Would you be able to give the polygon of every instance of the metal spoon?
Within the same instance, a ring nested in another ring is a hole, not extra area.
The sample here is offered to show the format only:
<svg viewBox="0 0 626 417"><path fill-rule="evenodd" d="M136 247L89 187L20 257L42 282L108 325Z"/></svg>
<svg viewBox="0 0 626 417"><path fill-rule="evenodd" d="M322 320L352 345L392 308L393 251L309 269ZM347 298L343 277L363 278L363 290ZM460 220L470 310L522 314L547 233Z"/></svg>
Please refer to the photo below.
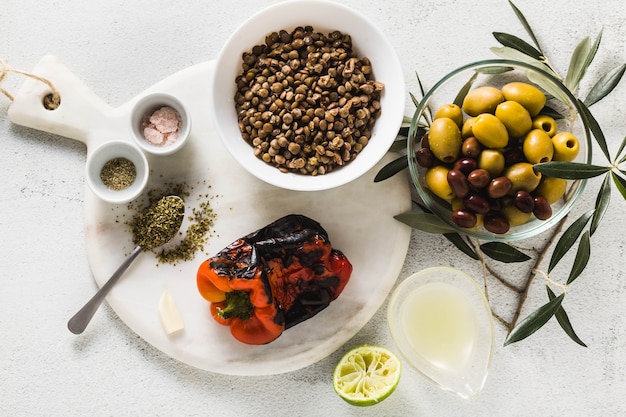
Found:
<svg viewBox="0 0 626 417"><path fill-rule="evenodd" d="M110 290L128 268L138 255L146 249L152 249L166 243L174 237L180 228L184 218L184 202L179 196L168 196L161 199L149 207L145 212L140 215L138 222L138 227L135 227L134 233L138 244L133 251L118 268L109 279L96 293L68 322L68 329L75 334L81 334L90 322L96 311Z"/></svg>

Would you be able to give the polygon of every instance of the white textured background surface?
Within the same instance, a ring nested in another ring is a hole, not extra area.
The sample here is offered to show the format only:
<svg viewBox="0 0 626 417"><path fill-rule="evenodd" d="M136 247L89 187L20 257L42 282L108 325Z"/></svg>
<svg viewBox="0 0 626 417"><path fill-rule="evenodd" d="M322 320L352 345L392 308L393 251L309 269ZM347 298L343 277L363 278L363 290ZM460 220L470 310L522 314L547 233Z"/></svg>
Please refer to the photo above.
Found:
<svg viewBox="0 0 626 417"><path fill-rule="evenodd" d="M79 338L67 332L66 321L96 289L85 256L83 224L84 145L10 124L5 114L10 102L0 95L0 229L5 237L0 244L0 415L5 416L271 416L373 415L390 416L614 416L626 414L626 298L624 202L616 195L603 224L592 240L593 260L566 297L566 308L578 333L590 347L580 349L552 322L529 340L503 349L504 329L496 325L496 346L491 373L483 392L470 402L436 388L407 366L397 391L383 403L367 410L350 407L334 394L330 381L333 367L344 351L363 342L392 347L385 321L384 308L344 347L326 359L303 370L278 376L247 378L217 375L190 368L161 354L130 331L107 305L100 310L86 333ZM13 66L29 71L44 54L56 55L101 98L112 105L120 105L154 83L179 70L215 57L229 34L250 14L275 1L112 1L108 2L4 0L0 6L0 57ZM496 46L491 31L506 31L527 38L506 1L390 0L382 2L346 0L345 4L357 8L375 22L390 39L400 56L409 90L416 92L415 70L427 87L456 66L479 59L493 57L487 47ZM601 1L518 1L556 67L565 73L572 48L585 36L594 36L604 27L603 41L588 81L582 84L583 96L599 72L605 72L626 60L626 15L621 0ZM415 233L400 280L417 270L434 265L452 265L480 277L480 265L468 261L441 238ZM592 108L614 153L626 132L626 81L610 97ZM493 302L505 317L512 312L512 299L494 284L490 292ZM545 302L544 288L538 280L532 289L527 312ZM576 214L592 206L598 185L592 181ZM15 92L22 80L12 75L2 87ZM523 277L524 271L508 268L513 277ZM407 115L414 110L407 96ZM598 151L594 160L604 163Z"/></svg>

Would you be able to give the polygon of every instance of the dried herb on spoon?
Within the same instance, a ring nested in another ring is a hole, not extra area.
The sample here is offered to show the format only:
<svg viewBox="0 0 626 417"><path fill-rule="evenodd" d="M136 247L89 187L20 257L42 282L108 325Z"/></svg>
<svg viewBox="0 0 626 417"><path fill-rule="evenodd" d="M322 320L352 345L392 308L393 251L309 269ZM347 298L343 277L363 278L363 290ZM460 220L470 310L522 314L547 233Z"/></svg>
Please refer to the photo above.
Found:
<svg viewBox="0 0 626 417"><path fill-rule="evenodd" d="M162 198L153 203L145 210L133 219L132 224L132 231L135 244L149 250L163 245L173 238L179 230L183 220L185 209L185 203L181 198L174 196Z"/></svg>

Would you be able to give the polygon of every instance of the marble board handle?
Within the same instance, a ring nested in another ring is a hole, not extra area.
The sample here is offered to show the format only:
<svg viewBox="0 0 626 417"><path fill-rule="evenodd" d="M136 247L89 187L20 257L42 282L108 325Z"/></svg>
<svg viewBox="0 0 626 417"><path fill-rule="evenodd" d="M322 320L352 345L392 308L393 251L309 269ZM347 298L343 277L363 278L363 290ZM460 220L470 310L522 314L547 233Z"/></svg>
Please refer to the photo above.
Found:
<svg viewBox="0 0 626 417"><path fill-rule="evenodd" d="M44 97L51 93L50 87L41 81L28 77L16 95L8 111L9 118L13 123L80 141L86 144L88 148L111 139L123 139L129 137L128 125L129 119L128 111L112 108L98 97L77 77L54 56L46 55L39 62L32 71L32 73L49 80L59 93L61 100L59 107L54 110L49 110L44 107L43 102Z"/></svg>

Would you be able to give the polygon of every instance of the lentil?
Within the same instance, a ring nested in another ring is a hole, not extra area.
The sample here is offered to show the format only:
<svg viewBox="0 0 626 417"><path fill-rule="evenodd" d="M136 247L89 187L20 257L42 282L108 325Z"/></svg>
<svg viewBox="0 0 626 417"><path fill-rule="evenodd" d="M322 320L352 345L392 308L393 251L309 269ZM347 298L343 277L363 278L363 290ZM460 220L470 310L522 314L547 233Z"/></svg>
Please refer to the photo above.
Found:
<svg viewBox="0 0 626 417"><path fill-rule="evenodd" d="M358 58L353 50L351 37L338 31L325 34L317 32L310 26L295 28L290 34L285 30L268 34L264 44L257 45L242 55L242 73L235 78L236 87L235 104L242 136L254 149L254 155L284 171L312 175L322 175L353 160L369 141L374 123L380 114L380 96L384 85L374 80L369 58Z"/></svg>
<svg viewBox="0 0 626 417"><path fill-rule="evenodd" d="M100 173L100 177L105 186L111 190L120 191L128 188L136 180L136 168L133 162L123 157L117 157L106 162L103 166Z"/></svg>

